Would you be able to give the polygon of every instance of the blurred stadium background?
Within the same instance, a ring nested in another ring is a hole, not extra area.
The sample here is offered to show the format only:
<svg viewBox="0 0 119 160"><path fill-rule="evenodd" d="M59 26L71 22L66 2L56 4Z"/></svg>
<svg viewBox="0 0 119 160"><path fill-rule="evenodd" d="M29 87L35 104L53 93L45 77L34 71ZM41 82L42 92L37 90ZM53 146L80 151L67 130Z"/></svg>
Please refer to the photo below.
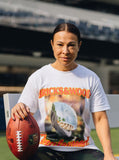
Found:
<svg viewBox="0 0 119 160"><path fill-rule="evenodd" d="M77 59L77 62L91 69L98 74L101 79L105 92L111 94L119 94L119 0L0 0L0 132L1 130L0 136L4 135L5 129L5 119L4 114L3 93L21 93L29 75L34 71L39 68L46 64L54 62L52 51L50 45L51 34L53 30L56 25L62 22L69 22L75 24L79 28L81 32L82 42L82 46L80 50L80 53ZM119 149L115 151L116 155L119 153ZM119 147L119 140L116 148ZM119 132L118 128L116 134Z"/></svg>

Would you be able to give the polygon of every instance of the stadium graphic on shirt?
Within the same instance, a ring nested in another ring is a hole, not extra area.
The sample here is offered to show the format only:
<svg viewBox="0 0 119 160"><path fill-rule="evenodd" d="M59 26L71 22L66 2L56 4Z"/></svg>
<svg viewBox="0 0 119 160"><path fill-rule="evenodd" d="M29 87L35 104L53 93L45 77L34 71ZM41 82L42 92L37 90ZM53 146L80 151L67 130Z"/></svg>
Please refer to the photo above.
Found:
<svg viewBox="0 0 119 160"><path fill-rule="evenodd" d="M82 96L80 96L76 94L54 94L50 95L44 96L45 100L45 110L46 114L45 123L45 133L41 133L41 138L42 136L40 144L46 145L49 146L66 146L79 147L83 147L89 144L89 138L88 136L86 140L84 137L85 124L82 117L85 106L85 97L81 95Z"/></svg>

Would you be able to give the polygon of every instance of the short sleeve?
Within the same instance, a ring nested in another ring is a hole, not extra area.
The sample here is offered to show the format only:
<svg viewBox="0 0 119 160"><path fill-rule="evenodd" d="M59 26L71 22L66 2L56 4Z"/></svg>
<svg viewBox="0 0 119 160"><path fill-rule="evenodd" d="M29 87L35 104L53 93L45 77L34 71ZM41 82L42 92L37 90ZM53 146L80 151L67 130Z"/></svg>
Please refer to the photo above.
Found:
<svg viewBox="0 0 119 160"><path fill-rule="evenodd" d="M38 107L38 93L37 88L36 88L34 79L31 77L30 77L27 82L20 97L18 101L18 103L21 102L23 103L29 107L31 112L34 113L35 113Z"/></svg>
<svg viewBox="0 0 119 160"><path fill-rule="evenodd" d="M101 111L108 110L110 109L110 105L109 104L105 93L99 78L98 79L98 75L95 80L94 79L93 84L91 89L91 93L90 106L90 111L92 112L96 112Z"/></svg>

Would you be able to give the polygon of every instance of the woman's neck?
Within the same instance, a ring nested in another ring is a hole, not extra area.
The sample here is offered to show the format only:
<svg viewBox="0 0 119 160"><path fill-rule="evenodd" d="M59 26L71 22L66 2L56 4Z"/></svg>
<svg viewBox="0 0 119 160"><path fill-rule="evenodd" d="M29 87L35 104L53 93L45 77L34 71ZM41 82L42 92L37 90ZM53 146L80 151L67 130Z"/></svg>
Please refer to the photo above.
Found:
<svg viewBox="0 0 119 160"><path fill-rule="evenodd" d="M78 65L77 63L73 63L72 65L68 65L66 66L57 64L57 62L55 62L51 64L52 67L60 71L70 71L76 68Z"/></svg>

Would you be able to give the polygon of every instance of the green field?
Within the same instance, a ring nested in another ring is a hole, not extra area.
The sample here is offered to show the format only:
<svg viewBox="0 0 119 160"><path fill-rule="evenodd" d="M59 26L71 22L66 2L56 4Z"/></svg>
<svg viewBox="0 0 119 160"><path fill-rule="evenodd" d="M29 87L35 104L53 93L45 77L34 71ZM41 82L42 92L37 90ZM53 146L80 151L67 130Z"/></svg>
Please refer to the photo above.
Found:
<svg viewBox="0 0 119 160"><path fill-rule="evenodd" d="M111 138L113 153L115 154L119 154L119 128L114 128L112 129L111 130ZM102 150L102 147L96 134L96 132L97 131L93 130L91 131L91 135L96 145L97 146L101 149L99 150Z"/></svg>
<svg viewBox="0 0 119 160"><path fill-rule="evenodd" d="M0 132L0 159L3 160L17 160L14 156L9 149L9 148L6 141L5 132ZM114 154L119 154L119 128L113 128L115 129L111 129L111 132L112 146ZM95 130L93 130L92 129L91 134L94 140L96 145L102 150L102 148L99 141L97 136Z"/></svg>
<svg viewBox="0 0 119 160"><path fill-rule="evenodd" d="M0 159L3 160L17 160L17 158L15 158L15 157L11 152L9 149L9 148L6 141L6 137L4 132L0 133Z"/></svg>

